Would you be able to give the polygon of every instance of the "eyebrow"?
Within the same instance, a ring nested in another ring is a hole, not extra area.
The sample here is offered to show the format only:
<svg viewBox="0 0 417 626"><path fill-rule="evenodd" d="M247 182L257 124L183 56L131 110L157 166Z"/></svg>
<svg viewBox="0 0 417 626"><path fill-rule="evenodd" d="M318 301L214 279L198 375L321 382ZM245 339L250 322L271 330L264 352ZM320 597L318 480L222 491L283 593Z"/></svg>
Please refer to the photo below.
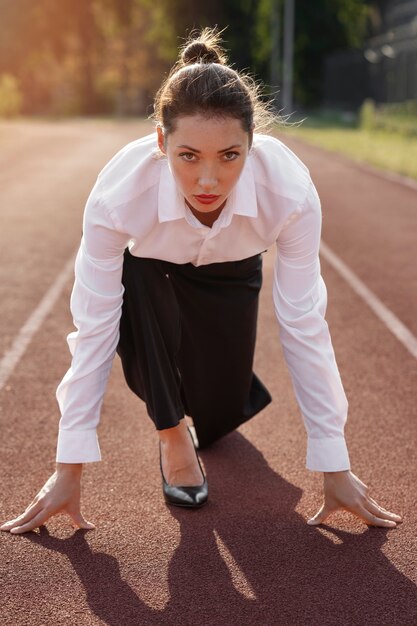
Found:
<svg viewBox="0 0 417 626"><path fill-rule="evenodd" d="M241 148L241 144L235 144L225 149L219 150L218 153L221 153L229 151L233 149L234 148ZM197 153L201 153L201 151L193 148L189 146L185 145L178 145L177 148L184 148L192 151Z"/></svg>

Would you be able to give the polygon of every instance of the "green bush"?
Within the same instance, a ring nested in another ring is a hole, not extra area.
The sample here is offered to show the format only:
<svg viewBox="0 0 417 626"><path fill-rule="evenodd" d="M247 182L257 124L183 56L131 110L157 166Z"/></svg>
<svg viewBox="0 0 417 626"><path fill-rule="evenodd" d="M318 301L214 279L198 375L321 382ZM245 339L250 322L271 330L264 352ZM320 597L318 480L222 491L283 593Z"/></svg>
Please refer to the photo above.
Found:
<svg viewBox="0 0 417 626"><path fill-rule="evenodd" d="M410 100L399 103L386 104L382 106L381 111L384 113L402 116L417 116L417 100Z"/></svg>
<svg viewBox="0 0 417 626"><path fill-rule="evenodd" d="M384 130L397 133L406 136L417 136L417 100L410 100L402 103L386 104L381 106L378 117L378 127Z"/></svg>
<svg viewBox="0 0 417 626"><path fill-rule="evenodd" d="M400 103L392 103L380 105L376 107L372 99L366 99L359 110L359 124L360 128L370 130L379 130L399 134L406 137L417 136L417 100L411 100Z"/></svg>
<svg viewBox="0 0 417 626"><path fill-rule="evenodd" d="M370 130L374 130L377 124L376 121L376 109L374 101L368 97L363 103L360 108L359 113L359 125L361 129Z"/></svg>
<svg viewBox="0 0 417 626"><path fill-rule="evenodd" d="M9 118L17 116L20 112L22 104L22 96L17 79L12 74L2 74L0 77L0 117L5 117Z"/></svg>

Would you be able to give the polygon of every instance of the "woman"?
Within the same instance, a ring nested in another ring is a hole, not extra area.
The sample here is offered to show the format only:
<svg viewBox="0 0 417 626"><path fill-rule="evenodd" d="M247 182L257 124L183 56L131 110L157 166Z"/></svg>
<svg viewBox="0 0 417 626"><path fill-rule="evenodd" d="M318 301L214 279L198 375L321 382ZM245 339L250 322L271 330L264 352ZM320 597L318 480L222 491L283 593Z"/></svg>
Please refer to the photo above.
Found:
<svg viewBox="0 0 417 626"><path fill-rule="evenodd" d="M308 436L307 469L324 472L324 504L309 523L318 524L339 507L349 510L371 525L394 527L401 517L384 509L368 495L366 486L352 473L344 435L347 405L325 319L326 293L318 258L321 223L320 201L306 166L279 140L253 132L257 121L268 114L252 81L229 68L215 32L206 28L198 38L190 40L155 98L156 133L126 145L102 170L86 204L80 249L77 256L71 306L77 331L67 336L73 363L56 391L61 413L55 472L22 515L0 527L16 534L35 529L57 512L68 512L76 527L95 528L80 513L80 484L83 463L101 460L96 433L102 401L115 351L119 352L128 386L144 401L158 433L163 494L168 504L196 508L208 502L208 485L194 446L206 447L258 413L272 398L252 370L258 298L262 280L262 252L277 243L273 294L282 345ZM194 438L185 421L185 413L193 418Z"/></svg>

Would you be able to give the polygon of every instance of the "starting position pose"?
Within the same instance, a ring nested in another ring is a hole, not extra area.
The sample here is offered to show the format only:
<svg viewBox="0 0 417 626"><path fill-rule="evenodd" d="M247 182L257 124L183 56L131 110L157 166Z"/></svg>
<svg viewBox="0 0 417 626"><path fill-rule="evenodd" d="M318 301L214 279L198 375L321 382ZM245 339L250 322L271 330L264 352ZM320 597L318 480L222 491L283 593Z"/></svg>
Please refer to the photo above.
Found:
<svg viewBox="0 0 417 626"><path fill-rule="evenodd" d="M348 407L325 318L327 294L320 270L321 205L307 167L280 140L255 131L268 113L253 80L229 67L217 33L206 28L181 49L179 59L156 95L154 113L156 132L125 145L101 171L87 201L83 223L83 234L76 260L71 309L77 330L67 335L73 363L56 390L61 413L55 471L21 516L2 524L1 529L19 534L37 528L56 513L68 513L76 527L95 528L79 510L82 464L101 460L96 431L111 366L116 353L120 356L127 384L145 403L158 435L163 494L167 503L198 508L208 501L208 485L197 453L257 414L271 401L271 395L252 370L256 335L258 298L262 280L262 253L273 245L277 246L273 286L273 300L284 354L308 437L306 468L324 473L324 502L309 524L319 524L336 509L347 509L371 525L393 527L403 518L386 510L369 496L367 486L352 473L344 433ZM186 425L185 414L193 419L193 431Z"/></svg>

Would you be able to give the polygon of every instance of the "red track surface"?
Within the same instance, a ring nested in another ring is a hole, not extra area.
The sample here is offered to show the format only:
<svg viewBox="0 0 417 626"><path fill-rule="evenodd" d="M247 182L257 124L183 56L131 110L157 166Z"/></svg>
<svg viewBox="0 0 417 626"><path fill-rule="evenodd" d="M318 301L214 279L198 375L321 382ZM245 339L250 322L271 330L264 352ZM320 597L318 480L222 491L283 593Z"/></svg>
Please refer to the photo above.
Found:
<svg viewBox="0 0 417 626"><path fill-rule="evenodd" d="M0 532L1 626L168 625L236 626L271 625L415 625L417 621L416 521L417 517L416 408L417 362L324 259L321 266L330 296L327 317L350 408L346 434L354 470L384 507L404 515L404 523L392 530L369 527L348 513L337 513L324 526L310 527L305 523L321 502L322 475L305 470L305 436L282 355L271 300L272 251L266 255L255 370L271 391L275 401L262 413L200 455L209 480L210 502L202 510L190 511L166 506L162 498L157 436L141 402L128 390L116 356L99 428L103 462L85 466L83 478L83 511L98 528L89 532L72 530L68 518L55 517L39 532L17 536ZM83 206L99 170L122 145L151 129L148 124L75 121L63 123L22 122L0 125L0 257L0 351L4 352L79 244ZM310 169L323 203L323 239L389 308L417 335L417 192L378 177L326 152L285 139ZM0 395L1 453L0 514L2 522L21 512L53 471L58 418L55 389L70 363L65 337L72 327L69 309L71 282L35 337Z"/></svg>

